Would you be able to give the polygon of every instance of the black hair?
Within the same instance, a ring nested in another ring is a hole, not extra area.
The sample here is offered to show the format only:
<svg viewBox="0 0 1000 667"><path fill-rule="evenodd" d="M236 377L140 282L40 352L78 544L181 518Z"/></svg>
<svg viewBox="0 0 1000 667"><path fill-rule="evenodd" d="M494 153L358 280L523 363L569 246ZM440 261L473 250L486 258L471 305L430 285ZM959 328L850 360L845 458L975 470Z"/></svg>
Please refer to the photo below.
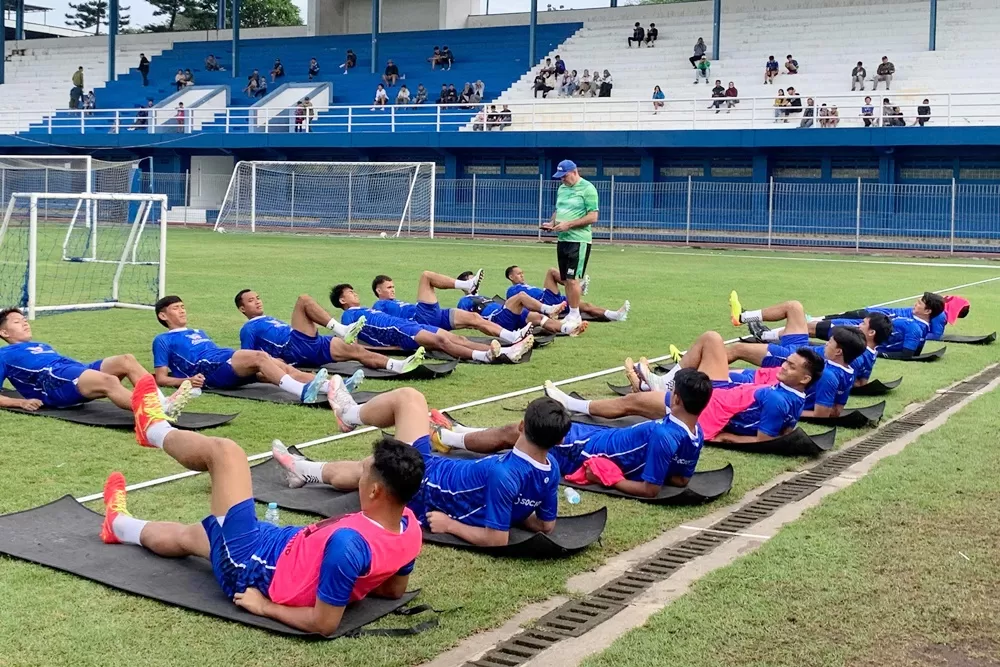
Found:
<svg viewBox="0 0 1000 667"><path fill-rule="evenodd" d="M419 489L424 475L425 466L422 456L415 448L386 435L374 444L372 470L395 498L404 504L410 501Z"/></svg>
<svg viewBox="0 0 1000 667"><path fill-rule="evenodd" d="M509 280L510 280L511 273L512 273L514 269L518 268L518 265L511 265L505 269L505 278Z"/></svg>
<svg viewBox="0 0 1000 667"><path fill-rule="evenodd" d="M843 353L845 363L848 364L852 362L865 351L867 344L863 334L857 327L849 326L842 326L833 328L831 336Z"/></svg>
<svg viewBox="0 0 1000 667"><path fill-rule="evenodd" d="M242 307L242 299L244 295L252 291L251 289L246 288L239 291L236 295L234 301L235 305L238 309Z"/></svg>
<svg viewBox="0 0 1000 667"><path fill-rule="evenodd" d="M933 318L938 316L944 311L945 303L944 298L937 294L932 292L924 292L922 299L925 305L930 311L930 317Z"/></svg>
<svg viewBox="0 0 1000 667"><path fill-rule="evenodd" d="M812 348L803 346L797 349L796 353L806 361L807 372L810 376L810 380L807 386L810 386L819 380L825 368L825 360Z"/></svg>
<svg viewBox="0 0 1000 667"><path fill-rule="evenodd" d="M13 314L23 314L19 308L13 307L0 310L0 328L6 325L8 317Z"/></svg>
<svg viewBox="0 0 1000 667"><path fill-rule="evenodd" d="M546 397L536 399L529 404L524 415L524 434L528 441L541 448L548 450L562 442L571 427L570 415L562 405L553 399Z"/></svg>
<svg viewBox="0 0 1000 667"><path fill-rule="evenodd" d="M474 274L474 273L470 271L464 271L458 275L456 280L467 280L471 278Z"/></svg>
<svg viewBox="0 0 1000 667"><path fill-rule="evenodd" d="M379 274L373 279L371 287L372 290L375 295L378 296L376 289L382 284L386 282L392 282L392 278L388 276L383 274Z"/></svg>
<svg viewBox="0 0 1000 667"><path fill-rule="evenodd" d="M329 297L332 305L340 309L345 309L341 301L343 293L347 290L353 290L353 286L349 284L345 283L336 285L332 288Z"/></svg>
<svg viewBox="0 0 1000 667"><path fill-rule="evenodd" d="M712 395L713 385L708 375L693 368L685 368L678 371L674 379L674 392L680 400L685 410L692 415L700 415L707 405Z"/></svg>
<svg viewBox="0 0 1000 667"><path fill-rule="evenodd" d="M872 313L868 315L869 327L874 333L874 344L880 345L888 341L893 331L893 326L891 321L888 316L882 313Z"/></svg>
<svg viewBox="0 0 1000 667"><path fill-rule="evenodd" d="M155 314L159 323L166 328L170 326L167 322L159 318L160 313L170 306L179 303L183 303L182 299L176 295L169 295L160 299L155 303L154 308Z"/></svg>

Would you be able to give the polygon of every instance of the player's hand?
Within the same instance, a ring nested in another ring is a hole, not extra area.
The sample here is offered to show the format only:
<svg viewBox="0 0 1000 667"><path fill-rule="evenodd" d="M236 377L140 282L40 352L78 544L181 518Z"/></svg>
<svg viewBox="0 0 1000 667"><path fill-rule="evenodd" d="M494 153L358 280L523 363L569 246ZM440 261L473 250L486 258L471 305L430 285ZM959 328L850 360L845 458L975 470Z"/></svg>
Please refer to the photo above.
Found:
<svg viewBox="0 0 1000 667"><path fill-rule="evenodd" d="M542 230L549 231L555 231L555 225L550 221L548 222L542 223L541 228Z"/></svg>
<svg viewBox="0 0 1000 667"><path fill-rule="evenodd" d="M585 472L586 478L589 483L603 486L603 484L599 478L593 472L589 467L585 467Z"/></svg>
<svg viewBox="0 0 1000 667"><path fill-rule="evenodd" d="M447 533L452 519L443 513L436 511L427 512L426 518L430 529L432 533L437 534Z"/></svg>
<svg viewBox="0 0 1000 667"><path fill-rule="evenodd" d="M193 388L200 388L204 387L205 379L204 375L199 373L189 379L191 383Z"/></svg>
<svg viewBox="0 0 1000 667"><path fill-rule="evenodd" d="M267 598L256 589L251 587L246 589L244 593L236 593L233 600L236 605L256 615L260 616L264 615L264 608L267 602Z"/></svg>
<svg viewBox="0 0 1000 667"><path fill-rule="evenodd" d="M42 401L35 399L24 399L19 402L18 408L19 407L22 409L31 412L38 411L43 405Z"/></svg>

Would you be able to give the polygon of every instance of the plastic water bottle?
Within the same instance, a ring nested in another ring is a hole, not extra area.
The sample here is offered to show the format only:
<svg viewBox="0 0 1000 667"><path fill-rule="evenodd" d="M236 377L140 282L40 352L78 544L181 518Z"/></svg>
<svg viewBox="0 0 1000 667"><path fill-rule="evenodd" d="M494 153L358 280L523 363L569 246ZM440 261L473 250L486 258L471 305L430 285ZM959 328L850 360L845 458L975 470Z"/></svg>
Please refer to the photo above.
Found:
<svg viewBox="0 0 1000 667"><path fill-rule="evenodd" d="M264 522L275 525L279 525L280 517L278 506L275 502L268 503L268 506L264 518Z"/></svg>
<svg viewBox="0 0 1000 667"><path fill-rule="evenodd" d="M581 497L578 492L574 489L570 487L564 487L564 496L567 502L573 505L579 504L581 501Z"/></svg>

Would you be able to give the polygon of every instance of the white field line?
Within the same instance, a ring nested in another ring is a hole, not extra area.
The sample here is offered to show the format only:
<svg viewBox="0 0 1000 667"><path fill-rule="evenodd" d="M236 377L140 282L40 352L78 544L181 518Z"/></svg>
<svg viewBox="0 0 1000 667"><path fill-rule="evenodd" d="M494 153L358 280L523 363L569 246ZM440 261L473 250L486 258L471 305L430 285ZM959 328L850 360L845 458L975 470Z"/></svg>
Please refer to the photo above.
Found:
<svg viewBox="0 0 1000 667"><path fill-rule="evenodd" d="M545 386L539 385L460 404L443 409L443 411L450 412L493 403L542 391ZM295 445L298 449L302 449L376 431L375 427L367 427L347 433L339 433ZM199 475L200 471L187 471L127 486L126 490L133 491ZM560 386L605 376L624 370L623 365L602 370L554 382L555 385ZM951 292L973 286L1000 280L1000 276L997 277L937 290L937 293ZM83 503L101 499L104 493L100 492L76 498L77 501ZM248 461L253 462L270 458L270 451L248 456ZM907 300L916 299L920 294L878 304L882 306ZM670 355L662 355L648 359L654 363L668 359ZM724 341L728 344L739 341L738 337Z"/></svg>

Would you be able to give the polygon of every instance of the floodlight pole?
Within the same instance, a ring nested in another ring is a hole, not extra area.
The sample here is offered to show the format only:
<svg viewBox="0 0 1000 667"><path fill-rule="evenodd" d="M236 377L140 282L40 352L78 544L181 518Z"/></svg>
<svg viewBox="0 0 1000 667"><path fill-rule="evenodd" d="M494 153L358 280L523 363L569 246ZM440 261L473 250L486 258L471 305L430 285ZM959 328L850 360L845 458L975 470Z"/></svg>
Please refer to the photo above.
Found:
<svg viewBox="0 0 1000 667"><path fill-rule="evenodd" d="M225 30L226 24L226 0L218 0L217 19L217 30L220 31Z"/></svg>
<svg viewBox="0 0 1000 667"><path fill-rule="evenodd" d="M119 0L109 0L108 19L108 81L114 81L116 78L116 65L115 61L116 43L116 37L118 32L119 14Z"/></svg>
<svg viewBox="0 0 1000 667"><path fill-rule="evenodd" d="M529 70L534 67L536 60L536 33L538 13L538 0L531 0L529 23Z"/></svg>
<svg viewBox="0 0 1000 667"><path fill-rule="evenodd" d="M380 29L380 20L381 0L372 0L372 16L371 39L371 65L370 70L373 75L377 70L378 54L378 44Z"/></svg>
<svg viewBox="0 0 1000 667"><path fill-rule="evenodd" d="M712 50L712 60L716 62L719 58L720 48L721 16L721 0L713 0L713 27Z"/></svg>
<svg viewBox="0 0 1000 667"><path fill-rule="evenodd" d="M240 16L241 0L232 0L232 58L233 56L232 69L233 77L238 79L240 72L240 22L241 18Z"/></svg>
<svg viewBox="0 0 1000 667"><path fill-rule="evenodd" d="M25 39L24 34L24 24L25 4L25 0L16 0L15 11L15 41L21 41Z"/></svg>
<svg viewBox="0 0 1000 667"><path fill-rule="evenodd" d="M930 0L929 17L929 51L936 51L936 38L937 16L937 0Z"/></svg>

